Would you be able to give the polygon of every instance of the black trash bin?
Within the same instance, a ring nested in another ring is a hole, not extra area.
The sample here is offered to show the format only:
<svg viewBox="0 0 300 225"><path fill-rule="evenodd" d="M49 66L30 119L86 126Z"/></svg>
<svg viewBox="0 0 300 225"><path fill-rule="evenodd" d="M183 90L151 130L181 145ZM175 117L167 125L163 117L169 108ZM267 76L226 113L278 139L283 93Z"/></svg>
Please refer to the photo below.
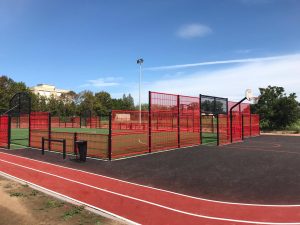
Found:
<svg viewBox="0 0 300 225"><path fill-rule="evenodd" d="M77 141L76 142L79 152L79 160L82 161L86 161L87 151L87 141L81 140Z"/></svg>

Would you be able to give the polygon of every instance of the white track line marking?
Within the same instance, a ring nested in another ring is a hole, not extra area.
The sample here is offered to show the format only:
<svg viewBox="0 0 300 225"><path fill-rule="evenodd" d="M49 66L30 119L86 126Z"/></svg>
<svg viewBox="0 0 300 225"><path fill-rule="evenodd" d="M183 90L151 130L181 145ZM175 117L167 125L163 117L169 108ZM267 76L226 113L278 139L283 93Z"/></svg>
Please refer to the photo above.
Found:
<svg viewBox="0 0 300 225"><path fill-rule="evenodd" d="M11 175L4 172L0 171L0 175L12 179L17 180L20 182L22 182L30 185L44 191L45 193L49 192L50 193L54 195L52 196L58 196L63 198L61 199L66 199L70 201L71 202L75 202L81 205L84 205L93 209L97 211L101 211L106 214L110 215L112 218L114 217L118 219L119 220L124 221L131 224L136 225L140 225L140 224L118 215L105 210L89 204L78 200L65 195L54 191L43 187L36 184Z"/></svg>
<svg viewBox="0 0 300 225"><path fill-rule="evenodd" d="M175 212L191 216L201 218L212 220L213 220L242 223L266 225L300 225L300 222L293 222L289 223L285 222L286 223L269 222L249 221L245 220L241 220L233 219L218 217L207 216L188 212L161 205L156 203L151 202L137 198L122 194L104 189L87 184L67 178L53 174L35 169L33 168L21 165L4 160L0 159L0 161L17 166L30 170L45 174L51 176L59 178L63 180L65 180L85 186L98 190L112 194L137 201L147 204L162 208Z"/></svg>
<svg viewBox="0 0 300 225"><path fill-rule="evenodd" d="M41 161L35 159L31 159L26 157L15 155L10 154L8 153L0 152L0 154L5 154L13 157L17 157L22 158L26 160L30 160L35 161L37 162L51 165L66 169L77 171L84 173L113 180L133 185L150 189L154 190L168 193L193 199L210 202L223 204L234 205L246 206L250 206L257 207L255 206L264 207L300 207L300 205L279 205L263 204L259 204L241 203L229 202L214 200L196 197L183 194L170 191L153 187L151 187L144 185L131 182L107 176L81 170L69 167L67 167L47 162Z"/></svg>

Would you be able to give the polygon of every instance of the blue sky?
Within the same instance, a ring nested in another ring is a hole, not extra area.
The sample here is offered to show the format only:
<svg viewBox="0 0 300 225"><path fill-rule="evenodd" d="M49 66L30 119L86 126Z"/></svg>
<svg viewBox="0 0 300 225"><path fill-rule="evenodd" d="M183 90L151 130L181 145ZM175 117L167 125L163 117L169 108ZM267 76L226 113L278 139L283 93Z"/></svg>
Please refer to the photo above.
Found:
<svg viewBox="0 0 300 225"><path fill-rule="evenodd" d="M0 74L7 75L18 81L23 81L30 86L40 83L49 83L61 88L70 89L78 92L87 89L94 91L106 90L114 97L119 97L124 93L131 93L137 98L138 74L137 58L143 57L145 61L143 79L143 101L147 101L147 90L194 95L199 93L217 95L237 99L243 95L245 88L252 88L255 92L257 88L268 84L283 86L290 92L295 92L300 96L300 0L214 0L210 1L188 0L126 0L104 0L100 1L68 0L0 0ZM196 64L204 62L213 62L208 65ZM214 62L224 61L229 63L219 64ZM227 60L238 60L235 64ZM250 58L255 60L243 61Z"/></svg>

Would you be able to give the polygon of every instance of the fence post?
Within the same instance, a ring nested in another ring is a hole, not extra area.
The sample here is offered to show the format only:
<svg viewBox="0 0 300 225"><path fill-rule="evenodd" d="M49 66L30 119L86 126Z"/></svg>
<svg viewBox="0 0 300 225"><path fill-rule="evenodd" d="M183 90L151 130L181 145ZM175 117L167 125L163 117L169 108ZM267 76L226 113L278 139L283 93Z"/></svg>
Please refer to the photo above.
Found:
<svg viewBox="0 0 300 225"><path fill-rule="evenodd" d="M48 140L49 138L48 145L48 149L51 150L51 113L49 113L48 116Z"/></svg>
<svg viewBox="0 0 300 225"><path fill-rule="evenodd" d="M220 136L219 131L220 131L219 126L219 114L217 114L217 146L221 145L220 144L219 139Z"/></svg>
<svg viewBox="0 0 300 225"><path fill-rule="evenodd" d="M7 130L8 134L7 147L9 149L10 149L11 139L11 117L12 116L8 115L8 122L7 126L8 132Z"/></svg>
<svg viewBox="0 0 300 225"><path fill-rule="evenodd" d="M29 148L31 145L31 112L29 112L29 124L28 122L29 127L29 131L28 144Z"/></svg>
<svg viewBox="0 0 300 225"><path fill-rule="evenodd" d="M152 118L151 103L151 91L149 91L149 99L148 114L148 150L150 154L152 150L152 124L151 122Z"/></svg>
<svg viewBox="0 0 300 225"><path fill-rule="evenodd" d="M250 137L252 137L252 114L250 112Z"/></svg>
<svg viewBox="0 0 300 225"><path fill-rule="evenodd" d="M112 158L112 111L110 111L109 114L109 128L108 143L108 159L111 160Z"/></svg>
<svg viewBox="0 0 300 225"><path fill-rule="evenodd" d="M100 112L99 121L98 119L99 124L98 122L99 126L98 128L101 128L101 122L102 124L101 120L102 122L102 117Z"/></svg>
<svg viewBox="0 0 300 225"><path fill-rule="evenodd" d="M232 133L233 129L233 115L231 110L230 112L230 143L233 143L233 131Z"/></svg>
<svg viewBox="0 0 300 225"><path fill-rule="evenodd" d="M244 114L242 112L241 116L242 115L241 119L242 117L241 121L242 119L241 127L242 125L242 140L244 140Z"/></svg>
<svg viewBox="0 0 300 225"><path fill-rule="evenodd" d="M44 137L42 137L42 155L44 155Z"/></svg>
<svg viewBox="0 0 300 225"><path fill-rule="evenodd" d="M66 139L63 139L63 159L66 159Z"/></svg>
<svg viewBox="0 0 300 225"><path fill-rule="evenodd" d="M258 116L258 132L259 130L258 134L261 135L260 124L260 115L258 114L257 118Z"/></svg>
<svg viewBox="0 0 300 225"><path fill-rule="evenodd" d="M199 124L200 122L199 126L199 130L200 140L200 144L202 144L202 120L201 105L201 96L202 96L200 93L199 100Z"/></svg>
<svg viewBox="0 0 300 225"><path fill-rule="evenodd" d="M214 115L216 114L212 115L211 119L212 117L211 121L212 133L214 134L215 129L214 126Z"/></svg>
<svg viewBox="0 0 300 225"><path fill-rule="evenodd" d="M178 125L177 123L178 129L178 148L180 148L180 95L177 95L177 121Z"/></svg>
<svg viewBox="0 0 300 225"><path fill-rule="evenodd" d="M77 150L76 146L77 136L77 132L75 132L74 135L73 140L74 138L74 148L73 146L74 155L78 156L77 155Z"/></svg>
<svg viewBox="0 0 300 225"><path fill-rule="evenodd" d="M195 115L194 110L194 106L193 109L192 114L193 112L192 117L192 124L193 132L195 132L195 128L194 119L194 113Z"/></svg>

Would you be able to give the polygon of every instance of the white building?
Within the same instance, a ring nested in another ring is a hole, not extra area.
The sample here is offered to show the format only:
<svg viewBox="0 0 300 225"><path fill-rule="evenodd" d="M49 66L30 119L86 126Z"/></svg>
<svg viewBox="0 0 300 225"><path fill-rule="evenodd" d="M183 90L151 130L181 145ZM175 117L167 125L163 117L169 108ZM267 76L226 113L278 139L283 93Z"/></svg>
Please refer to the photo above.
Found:
<svg viewBox="0 0 300 225"><path fill-rule="evenodd" d="M38 94L41 96L46 96L44 97L50 98L52 96L56 98L60 97L63 94L70 92L70 90L58 89L53 85L43 84L37 84L39 85L30 88L30 89L33 93Z"/></svg>

